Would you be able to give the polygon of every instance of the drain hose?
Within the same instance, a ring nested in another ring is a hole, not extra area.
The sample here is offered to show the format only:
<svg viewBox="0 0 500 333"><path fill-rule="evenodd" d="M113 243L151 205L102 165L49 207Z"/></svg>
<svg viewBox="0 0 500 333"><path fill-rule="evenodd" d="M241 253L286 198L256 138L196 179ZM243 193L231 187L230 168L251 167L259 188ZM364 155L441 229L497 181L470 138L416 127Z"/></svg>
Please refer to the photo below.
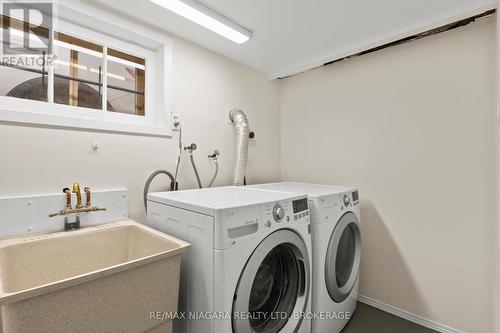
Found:
<svg viewBox="0 0 500 333"><path fill-rule="evenodd" d="M171 180L171 186L170 190L172 191L175 190L175 178L169 171L165 170L157 170L149 176L145 184L143 195L144 206L147 213L147 197L151 183L158 175L163 174L168 175Z"/></svg>

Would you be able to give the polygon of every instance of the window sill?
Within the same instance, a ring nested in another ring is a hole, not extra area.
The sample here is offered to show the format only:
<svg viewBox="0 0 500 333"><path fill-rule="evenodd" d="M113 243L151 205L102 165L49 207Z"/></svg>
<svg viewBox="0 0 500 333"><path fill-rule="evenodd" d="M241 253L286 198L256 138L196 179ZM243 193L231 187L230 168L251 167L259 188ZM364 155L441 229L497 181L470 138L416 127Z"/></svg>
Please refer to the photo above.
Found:
<svg viewBox="0 0 500 333"><path fill-rule="evenodd" d="M22 124L33 125L52 128L67 128L86 131L111 132L138 135L164 137L171 137L171 129L158 122L145 117L76 107L29 100L20 100L16 98L6 97L0 96L0 122L12 124Z"/></svg>

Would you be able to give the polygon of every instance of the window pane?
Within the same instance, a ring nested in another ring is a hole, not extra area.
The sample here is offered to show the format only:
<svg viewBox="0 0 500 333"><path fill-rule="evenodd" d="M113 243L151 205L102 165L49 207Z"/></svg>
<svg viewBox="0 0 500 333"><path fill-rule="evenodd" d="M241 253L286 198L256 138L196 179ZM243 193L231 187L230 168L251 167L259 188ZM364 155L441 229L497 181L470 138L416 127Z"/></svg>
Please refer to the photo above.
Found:
<svg viewBox="0 0 500 333"><path fill-rule="evenodd" d="M56 103L96 109L102 109L102 61L103 55L102 50L102 46L95 44L61 33L57 33L55 44L55 57L54 100Z"/></svg>
<svg viewBox="0 0 500 333"><path fill-rule="evenodd" d="M23 27L24 22L4 16L0 16L0 34L11 37L5 40L2 37L2 50L9 48L9 52L3 55L3 59L0 65L0 96L5 96L42 101L47 101L47 70L45 53L41 51L34 53L27 54L26 49L23 48L23 40L24 36ZM38 36L31 32L27 33L29 41L29 46L42 48L47 43L48 33L48 29L41 27L36 29Z"/></svg>
<svg viewBox="0 0 500 333"><path fill-rule="evenodd" d="M108 85L108 100L112 107L107 109L111 111L136 115L144 116L145 101L144 97L145 91L145 60L141 58L119 51L112 49L108 49L107 79Z"/></svg>
<svg viewBox="0 0 500 333"><path fill-rule="evenodd" d="M54 102L59 104L70 105L95 109L101 109L102 99L100 92L101 86L89 84L87 83L77 82L77 93L72 95L70 94L74 92L72 84L74 80L67 79L59 77L55 77L54 80L55 93L54 98ZM71 96L77 96L75 98Z"/></svg>
<svg viewBox="0 0 500 333"><path fill-rule="evenodd" d="M32 25L21 20L24 18L16 18L3 15L0 15L0 26L2 29L2 34L3 52L9 56L17 54L18 55L24 55L28 54L35 55L42 55L48 52L49 38L49 29L46 27Z"/></svg>
<svg viewBox="0 0 500 333"><path fill-rule="evenodd" d="M1 66L0 69L0 75L1 79L0 84L0 95L40 101L47 101L47 76L23 70Z"/></svg>
<svg viewBox="0 0 500 333"><path fill-rule="evenodd" d="M136 99L138 95L134 93L130 93L126 91L116 89L108 88L108 111L123 113L135 115L144 115L143 110L141 114L137 113L136 106Z"/></svg>

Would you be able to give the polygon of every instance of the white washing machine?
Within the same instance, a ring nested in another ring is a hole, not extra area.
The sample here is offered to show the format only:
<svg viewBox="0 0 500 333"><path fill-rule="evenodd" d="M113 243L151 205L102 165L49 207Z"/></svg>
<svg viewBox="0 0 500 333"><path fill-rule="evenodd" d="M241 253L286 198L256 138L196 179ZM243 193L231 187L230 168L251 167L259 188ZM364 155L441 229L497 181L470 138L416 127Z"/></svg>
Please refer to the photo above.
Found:
<svg viewBox="0 0 500 333"><path fill-rule="evenodd" d="M311 257L310 220L307 196L280 192L272 192L240 187L223 187L217 188L148 194L148 226L172 235L191 243L191 251L182 257L180 301L178 317L187 316L174 321L174 333L296 333L307 333L311 331L311 320L304 320L303 314L310 312L311 274Z"/></svg>
<svg viewBox="0 0 500 333"><path fill-rule="evenodd" d="M360 215L359 194L356 188L336 186L299 183L284 182L249 186L252 188L308 195L312 221L313 263L313 278L312 311L317 317L312 322L312 333L336 333L342 330L355 310L357 301L359 278L359 270L361 254Z"/></svg>

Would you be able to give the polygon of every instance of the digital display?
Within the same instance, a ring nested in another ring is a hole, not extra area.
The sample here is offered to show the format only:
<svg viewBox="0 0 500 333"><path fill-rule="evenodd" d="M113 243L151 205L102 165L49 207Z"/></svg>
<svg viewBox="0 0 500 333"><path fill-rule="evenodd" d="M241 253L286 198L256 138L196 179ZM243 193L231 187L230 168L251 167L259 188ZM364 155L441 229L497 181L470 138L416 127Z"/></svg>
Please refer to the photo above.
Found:
<svg viewBox="0 0 500 333"><path fill-rule="evenodd" d="M359 196L358 191L354 191L353 193L352 191L352 198L353 202L359 201Z"/></svg>
<svg viewBox="0 0 500 333"><path fill-rule="evenodd" d="M305 199L296 200L292 202L293 206L293 213L295 214L304 211L308 209L308 203L307 198L303 198Z"/></svg>

